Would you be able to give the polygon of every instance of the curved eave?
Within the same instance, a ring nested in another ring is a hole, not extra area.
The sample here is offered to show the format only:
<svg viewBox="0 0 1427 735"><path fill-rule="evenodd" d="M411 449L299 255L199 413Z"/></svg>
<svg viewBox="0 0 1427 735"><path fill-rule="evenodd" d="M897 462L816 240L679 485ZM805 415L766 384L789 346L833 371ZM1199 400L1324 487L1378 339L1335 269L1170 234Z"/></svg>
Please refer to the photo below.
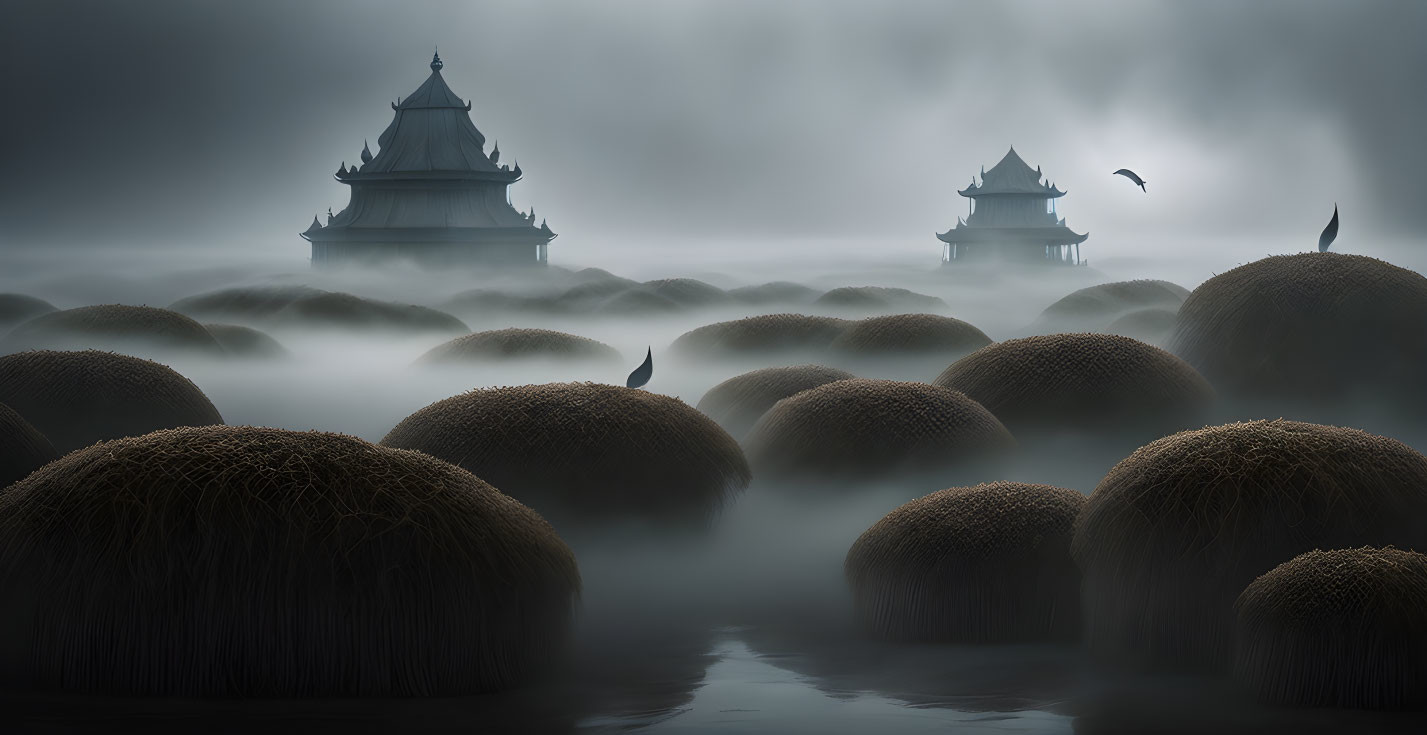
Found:
<svg viewBox="0 0 1427 735"><path fill-rule="evenodd" d="M967 243L1012 242L1054 242L1058 244L1078 244L1087 240L1090 233L1078 234L1063 226L1006 228L958 226L944 233L938 233L936 238L948 244Z"/></svg>
<svg viewBox="0 0 1427 735"><path fill-rule="evenodd" d="M1067 191L1049 190L1033 192L1017 191L993 191L977 189L966 189L957 191L960 196L974 199L985 196L1027 197L1048 199L1064 197Z"/></svg>
<svg viewBox="0 0 1427 735"><path fill-rule="evenodd" d="M503 170L499 172L455 171L429 170L431 171L402 171L375 173L350 173L345 176L334 175L335 180L345 184L391 181L475 181L513 184L521 180L523 176L520 172Z"/></svg>
<svg viewBox="0 0 1427 735"><path fill-rule="evenodd" d="M548 242L557 236L553 232L533 227L458 227L388 228L329 226L318 231L299 233L308 242L379 242L400 241L416 243L433 242L464 242L484 240L521 241L532 243Z"/></svg>

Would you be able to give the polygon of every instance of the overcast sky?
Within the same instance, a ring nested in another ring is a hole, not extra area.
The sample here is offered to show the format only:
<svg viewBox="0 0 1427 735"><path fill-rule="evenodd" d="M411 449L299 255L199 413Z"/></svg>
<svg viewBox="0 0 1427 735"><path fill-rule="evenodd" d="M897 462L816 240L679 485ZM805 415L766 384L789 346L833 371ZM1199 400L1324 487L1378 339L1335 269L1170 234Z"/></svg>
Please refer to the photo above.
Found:
<svg viewBox="0 0 1427 735"><path fill-rule="evenodd" d="M423 82L433 46L439 44L450 87L473 102L473 121L526 175L511 193L520 208L532 206L567 241L845 237L928 244L967 210L956 191L1012 146L1069 193L1059 204L1071 227L1101 242L1124 243L1168 236L1317 236L1336 201L1359 231L1396 235L1420 232L1427 177L1427 3L1419 2L780 2L378 2L199 1L88 2L3 0L0 22L0 247L145 243L306 249L297 235L316 213L346 205L347 191L330 176L391 122L390 102ZM1148 196L1110 171L1130 167L1148 180Z"/></svg>

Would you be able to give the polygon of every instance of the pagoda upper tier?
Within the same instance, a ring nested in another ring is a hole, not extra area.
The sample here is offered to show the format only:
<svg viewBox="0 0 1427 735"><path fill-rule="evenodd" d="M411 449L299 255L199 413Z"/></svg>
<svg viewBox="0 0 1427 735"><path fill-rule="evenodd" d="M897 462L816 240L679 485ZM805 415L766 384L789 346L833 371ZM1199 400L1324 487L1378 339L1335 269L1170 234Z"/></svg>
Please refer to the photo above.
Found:
<svg viewBox="0 0 1427 735"><path fill-rule="evenodd" d="M970 187L957 192L962 196L972 198L990 195L1025 196L1044 198L1058 198L1066 194L1052 184L1042 183L1042 175L1039 167L1033 169L1011 148L1004 158L988 171L983 167L981 172L982 182L978 185L973 177Z"/></svg>
<svg viewBox="0 0 1427 735"><path fill-rule="evenodd" d="M499 147L485 154L486 139L470 119L471 103L458 97L442 78L443 61L435 54L430 64L431 73L413 93L393 104L394 117L379 138L376 156L365 144L360 155L361 163L349 168L344 161L334 176L352 189L349 204L324 224L316 220L301 236L312 243L313 263L400 257L435 265L483 262L546 262L548 242L556 235L531 212L519 212L510 203L506 188L521 178L520 166L501 165Z"/></svg>

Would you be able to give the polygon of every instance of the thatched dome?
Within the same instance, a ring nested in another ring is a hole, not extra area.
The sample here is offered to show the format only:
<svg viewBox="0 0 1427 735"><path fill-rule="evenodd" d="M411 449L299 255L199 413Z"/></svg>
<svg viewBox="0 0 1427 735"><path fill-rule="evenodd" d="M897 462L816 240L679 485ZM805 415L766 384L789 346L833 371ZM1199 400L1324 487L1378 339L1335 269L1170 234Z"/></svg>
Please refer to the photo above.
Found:
<svg viewBox="0 0 1427 735"><path fill-rule="evenodd" d="M472 362L548 358L621 362L621 355L610 346L592 339L553 330L525 328L508 328L465 335L441 344L427 352L417 362L423 364L462 364Z"/></svg>
<svg viewBox="0 0 1427 735"><path fill-rule="evenodd" d="M1295 555L1318 548L1355 547L1364 544L1427 547L1427 458L1396 440L1350 429L1279 420L1231 424L1175 434L1146 445L1114 467L1096 488L1077 523L1072 552L1084 575L1083 600L1089 647L1106 659L1174 668L1225 669L1231 657L1233 600L1254 578Z"/></svg>
<svg viewBox="0 0 1427 735"><path fill-rule="evenodd" d="M838 309L856 310L925 309L944 309L948 306L942 299L901 288L868 286L850 287L835 288L826 292L814 300L816 305Z"/></svg>
<svg viewBox="0 0 1427 735"><path fill-rule="evenodd" d="M1147 308L1127 313L1112 322L1103 330L1108 333L1121 335L1156 345L1163 343L1173 330L1177 317L1177 311L1163 308Z"/></svg>
<svg viewBox="0 0 1427 735"><path fill-rule="evenodd" d="M1272 401L1315 402L1371 396L1383 407L1422 410L1427 404L1422 375L1427 372L1427 277L1369 257L1328 252L1268 257L1215 276L1196 288L1179 311L1176 328L1168 341L1169 349L1184 358L1225 394Z"/></svg>
<svg viewBox="0 0 1427 735"><path fill-rule="evenodd" d="M1365 548L1307 552L1276 567L1250 584L1237 599L1235 677L1264 701L1295 706L1370 709L1427 708L1427 570L1427 555L1393 548Z"/></svg>
<svg viewBox="0 0 1427 735"><path fill-rule="evenodd" d="M701 307L728 303L732 299L724 290L700 280L687 278L672 278L645 282L641 288L669 299L683 306Z"/></svg>
<svg viewBox="0 0 1427 735"><path fill-rule="evenodd" d="M169 308L194 317L210 319L259 319L271 316L289 304L301 298L323 294L321 290L305 286L250 286L223 289L187 297L173 303Z"/></svg>
<svg viewBox="0 0 1427 735"><path fill-rule="evenodd" d="M796 394L775 404L754 426L745 442L751 463L760 476L801 476L813 478L877 475L899 471L928 471L947 468L1008 450L1016 446L1011 434L989 411L961 393L929 384L865 379L852 379L828 383Z"/></svg>
<svg viewBox="0 0 1427 735"><path fill-rule="evenodd" d="M145 306L115 305L97 305L47 313L28 321L12 329L0 343L0 351L9 352L37 349L77 349L96 348L124 350L140 348L167 351L183 351L216 355L226 354L223 347L200 323L178 312Z"/></svg>
<svg viewBox="0 0 1427 735"><path fill-rule="evenodd" d="M983 332L971 324L957 319L929 314L898 314L863 319L848 326L830 346L834 351L849 355L868 357L914 354L925 355L962 356L991 344L992 340Z"/></svg>
<svg viewBox="0 0 1427 735"><path fill-rule="evenodd" d="M569 383L481 389L439 401L403 419L382 441L382 445L417 450L456 463L545 514L578 519L593 516L707 517L750 482L749 467L737 442L709 418L675 398L641 390L591 383Z"/></svg>
<svg viewBox="0 0 1427 735"><path fill-rule="evenodd" d="M51 351L31 351L0 357L0 402L9 405L44 435L60 453L66 453L98 441L137 435L168 428L222 424L221 416L201 390L188 379L164 365L134 357L96 351L69 352Z"/></svg>
<svg viewBox="0 0 1427 735"><path fill-rule="evenodd" d="M728 291L729 296L740 303L756 305L779 304L810 304L820 295L818 291L798 283L785 281L776 281L756 285L734 288Z"/></svg>
<svg viewBox="0 0 1427 735"><path fill-rule="evenodd" d="M1192 367L1166 351L1124 336L1096 334L1058 334L1010 340L985 347L952 364L934 381L938 385L960 391L982 404L1019 436L1024 432L1064 430L1159 435L1198 424L1215 397L1212 388Z"/></svg>
<svg viewBox="0 0 1427 735"><path fill-rule="evenodd" d="M0 490L25 477L43 465L58 458L58 454L47 438L16 412L4 403L0 403Z"/></svg>
<svg viewBox="0 0 1427 735"><path fill-rule="evenodd" d="M711 417L735 437L742 438L765 412L779 401L802 391L832 382L856 377L845 371L819 365L801 365L799 366L762 368L728 379L711 388L698 402L697 409Z"/></svg>
<svg viewBox="0 0 1427 735"><path fill-rule="evenodd" d="M68 455L0 494L0 591L8 613L0 618L0 684L98 694L200 697L356 697L462 695L501 689L523 681L561 648L580 580L571 551L540 516L467 472L419 453L387 449L344 435L247 427L207 427L165 431L100 444Z"/></svg>
<svg viewBox="0 0 1427 735"><path fill-rule="evenodd" d="M323 327L352 329L370 329L451 333L465 333L471 331L464 323L450 314L426 307L371 300L340 292L323 292L297 298L274 314L273 319L299 326Z"/></svg>
<svg viewBox="0 0 1427 735"><path fill-rule="evenodd" d="M23 294L7 293L0 293L0 334L8 328L43 314L56 311L56 307L43 300Z"/></svg>
<svg viewBox="0 0 1427 735"><path fill-rule="evenodd" d="M852 546L845 560L845 571L853 592L857 617L864 628L880 637L902 640L975 643L1074 639L1079 633L1079 574L1069 554L1074 521L1086 498L1078 492L1045 485L998 482L938 491L898 507L863 533Z"/></svg>
<svg viewBox="0 0 1427 735"><path fill-rule="evenodd" d="M704 358L730 358L754 353L785 352L821 352L850 324L845 320L830 317L795 314L774 314L758 316L706 325L687 332L675 340L670 347L670 352L683 357Z"/></svg>
<svg viewBox="0 0 1427 735"><path fill-rule="evenodd" d="M204 326L219 343L230 357L243 358L279 358L291 356L289 352L276 340L262 331L246 326L227 324L205 324Z"/></svg>
<svg viewBox="0 0 1427 735"><path fill-rule="evenodd" d="M526 309L536 305L540 300L525 296L488 289L472 289L457 293L441 304L443 308L458 313L488 314L492 312L505 312Z"/></svg>
<svg viewBox="0 0 1427 735"><path fill-rule="evenodd" d="M1045 309L1038 318L1039 323L1070 323L1086 327L1094 327L1107 324L1119 316L1132 311L1153 307L1174 310L1185 301L1190 292L1181 286L1167 281L1142 279L1101 284L1078 290L1060 299Z"/></svg>
<svg viewBox="0 0 1427 735"><path fill-rule="evenodd" d="M636 288L619 292L599 304L597 310L602 313L626 315L652 315L667 314L683 310L687 308L667 297L654 292Z"/></svg>

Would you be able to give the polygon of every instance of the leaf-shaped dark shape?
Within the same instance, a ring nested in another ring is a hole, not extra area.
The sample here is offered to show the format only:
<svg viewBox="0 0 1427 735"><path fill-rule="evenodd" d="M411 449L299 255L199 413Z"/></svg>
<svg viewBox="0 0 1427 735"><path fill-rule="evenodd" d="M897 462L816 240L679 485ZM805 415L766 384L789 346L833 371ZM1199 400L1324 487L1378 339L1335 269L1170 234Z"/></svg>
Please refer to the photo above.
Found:
<svg viewBox="0 0 1427 735"><path fill-rule="evenodd" d="M632 388L638 388L642 387L648 383L652 376L653 369L652 358L652 348L647 349L646 358L642 364L629 374L627 381L627 387Z"/></svg>
<svg viewBox="0 0 1427 735"><path fill-rule="evenodd" d="M1320 252L1327 252L1334 241L1338 232L1339 226L1339 219L1338 210L1335 204L1334 213L1330 221L1320 235L1318 248Z"/></svg>

